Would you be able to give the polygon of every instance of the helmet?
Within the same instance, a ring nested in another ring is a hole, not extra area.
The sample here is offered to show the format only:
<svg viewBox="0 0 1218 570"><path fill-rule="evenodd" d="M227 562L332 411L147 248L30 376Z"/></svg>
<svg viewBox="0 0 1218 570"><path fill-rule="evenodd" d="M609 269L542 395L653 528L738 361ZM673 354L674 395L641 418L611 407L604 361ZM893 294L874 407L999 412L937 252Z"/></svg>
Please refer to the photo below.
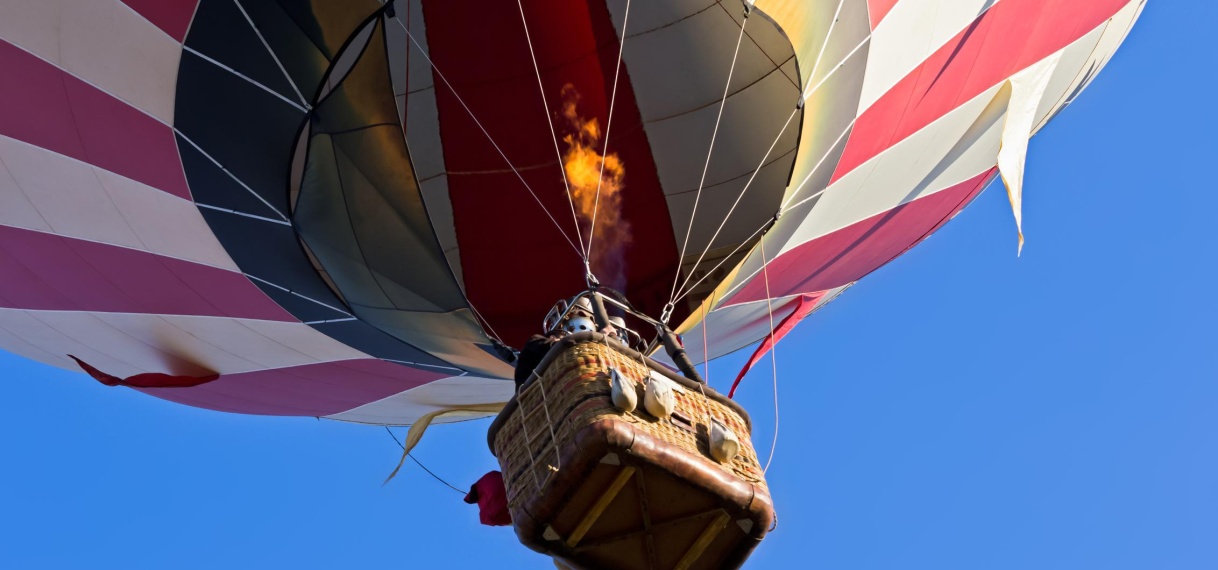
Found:
<svg viewBox="0 0 1218 570"><path fill-rule="evenodd" d="M575 315L581 312L591 315L593 311L592 305L589 299L585 297L580 297L570 306Z"/></svg>
<svg viewBox="0 0 1218 570"><path fill-rule="evenodd" d="M584 316L574 315L567 320L564 325L564 329L569 333L572 333L597 330L594 323L590 318Z"/></svg>
<svg viewBox="0 0 1218 570"><path fill-rule="evenodd" d="M610 324L619 329L625 329L625 321L623 317L617 316L613 316L609 318Z"/></svg>

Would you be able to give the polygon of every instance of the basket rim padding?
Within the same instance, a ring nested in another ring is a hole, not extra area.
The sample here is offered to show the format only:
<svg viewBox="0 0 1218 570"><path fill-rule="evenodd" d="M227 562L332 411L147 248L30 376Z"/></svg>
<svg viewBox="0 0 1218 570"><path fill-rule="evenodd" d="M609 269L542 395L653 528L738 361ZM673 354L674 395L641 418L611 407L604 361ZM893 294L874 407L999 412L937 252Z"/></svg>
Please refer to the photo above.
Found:
<svg viewBox="0 0 1218 570"><path fill-rule="evenodd" d="M652 370L694 392L704 391L707 397L730 408L742 418L750 433L752 429L751 418L742 406L706 385L686 378L648 357L626 346L615 339L599 332L583 331L564 336L554 344L536 367L536 374L532 374L520 387L516 393L522 392L542 375L556 358L565 351L579 344L588 343L605 344L632 359L637 359L645 363ZM488 429L487 441L491 452L495 453L495 440L499 431L516 410L518 406L517 397L514 393Z"/></svg>

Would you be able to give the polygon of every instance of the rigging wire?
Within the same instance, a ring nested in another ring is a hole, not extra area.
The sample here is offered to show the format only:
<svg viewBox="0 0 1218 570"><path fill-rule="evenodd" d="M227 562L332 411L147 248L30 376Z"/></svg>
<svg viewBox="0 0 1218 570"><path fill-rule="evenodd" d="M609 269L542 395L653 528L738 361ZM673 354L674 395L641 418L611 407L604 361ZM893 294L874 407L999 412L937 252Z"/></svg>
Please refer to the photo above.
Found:
<svg viewBox="0 0 1218 570"><path fill-rule="evenodd" d="M777 219L786 213L819 196L827 190L828 185L807 197L793 204L784 203L776 215L762 224L747 238L743 240L726 256L722 258L716 266L706 273L696 282L673 300L674 304L679 302L689 295L702 283L746 244L759 234L763 234L776 223ZM791 193L787 200L788 202L796 196L824 163L832 151L850 131L856 120L852 120L837 138L809 173Z"/></svg>
<svg viewBox="0 0 1218 570"><path fill-rule="evenodd" d="M625 41L627 37L627 27L631 0L627 0L623 20L619 50L615 71L614 80L608 112L600 169L594 203L593 213L591 219L590 233L586 252L584 256L586 262L592 253L592 241L595 234L596 220L597 216L605 166L605 156L608 152L608 145L613 115Z"/></svg>
<svg viewBox="0 0 1218 570"><path fill-rule="evenodd" d="M815 86L811 86L811 82L816 76L844 4L845 0L839 0L833 19L826 33L826 37L816 58L813 66L800 91L800 98L786 121L764 156L752 173L745 185L738 194L735 201L709 241L704 248L698 259L687 274L680 286L674 289L670 301L675 303L679 294L682 299L689 293L683 293L686 286L710 249L745 194L764 165L795 116L803 107L806 100L818 91L821 86L840 69L844 62L852 57L870 38L870 34L844 57L837 67L827 73ZM721 261L708 275L714 272L722 263ZM830 151L838 142L829 147ZM696 213L697 197L694 204ZM681 258L684 259L684 249ZM724 259L729 259L730 255ZM819 167L819 163L815 169Z"/></svg>
<svg viewBox="0 0 1218 570"><path fill-rule="evenodd" d="M431 67L471 118L512 171L517 177L571 247L582 258L582 253L534 191L511 161L461 97L452 85L438 68L414 36L399 19L395 18L406 33L407 37L418 50Z"/></svg>
<svg viewBox="0 0 1218 570"><path fill-rule="evenodd" d="M773 381L774 417L774 433L771 443L771 450L762 473L767 473L774 456L779 433L779 414L778 381L776 358L777 340L771 340L770 352ZM761 241L762 267L766 291L766 299L770 328L770 339L774 339L775 331L771 296L768 277L768 264L766 258L764 242L764 237Z"/></svg>
<svg viewBox="0 0 1218 570"><path fill-rule="evenodd" d="M561 152L558 145L558 140L545 92L526 17L523 8L522 0L518 0L518 7L520 12L528 46L539 88L539 91L551 133L552 139L568 200L580 247L580 251L586 264L587 256L584 252L584 241L582 237L582 232L575 209L574 203Z"/></svg>
<svg viewBox="0 0 1218 570"><path fill-rule="evenodd" d="M724 108L730 89L731 82L738 59L739 50L748 20L748 12L746 12L741 25L723 94L721 98L717 116L700 180L683 243L670 294L670 299L676 298L677 286L681 274L680 265L685 255L697 210L712 155Z"/></svg>
<svg viewBox="0 0 1218 570"><path fill-rule="evenodd" d="M465 496L466 491L463 491L449 483L434 473L430 470L411 454L406 455L428 474L441 483L453 490ZM399 447L405 450L404 446L394 433L390 430L389 426L384 426L387 432Z"/></svg>

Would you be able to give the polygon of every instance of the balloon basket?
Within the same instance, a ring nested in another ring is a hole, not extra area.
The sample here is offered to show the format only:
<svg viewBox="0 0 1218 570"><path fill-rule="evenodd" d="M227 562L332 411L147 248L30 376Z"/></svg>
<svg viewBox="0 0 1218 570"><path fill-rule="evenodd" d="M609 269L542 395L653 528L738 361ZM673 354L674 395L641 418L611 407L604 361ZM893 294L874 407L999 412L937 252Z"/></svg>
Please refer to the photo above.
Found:
<svg viewBox="0 0 1218 570"><path fill-rule="evenodd" d="M556 344L492 425L487 439L502 468L513 525L522 544L577 568L712 569L740 567L767 532L775 517L762 470L751 442L749 417L741 407L709 388L682 377L598 332L573 333ZM644 409L645 387L648 381L668 383L676 401L668 417L657 418ZM735 434L740 444L736 455L722 463L711 458L711 419ZM623 385L636 391L637 409L625 413L614 406L611 395L611 369L624 379Z"/></svg>

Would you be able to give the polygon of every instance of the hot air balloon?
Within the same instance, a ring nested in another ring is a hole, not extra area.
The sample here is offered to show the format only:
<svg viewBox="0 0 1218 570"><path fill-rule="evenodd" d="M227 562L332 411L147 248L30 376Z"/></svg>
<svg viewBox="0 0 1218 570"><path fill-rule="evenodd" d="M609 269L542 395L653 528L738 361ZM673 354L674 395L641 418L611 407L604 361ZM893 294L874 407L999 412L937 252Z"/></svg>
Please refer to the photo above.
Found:
<svg viewBox="0 0 1218 570"><path fill-rule="evenodd" d="M763 349L857 281L930 236L1000 176L1015 212L1012 242L1023 246L1020 211L1027 140L1079 96L1120 45L1144 7L1144 0L663 0L473 2L466 0L8 0L0 8L0 246L0 349L186 405L236 413L315 417L379 425L421 425L492 415L514 396L514 358L554 307L565 313L580 294L626 319L621 337L649 366L682 370L764 340ZM751 452L745 415L737 422L715 418L721 438ZM676 560L690 568L716 561L709 555Z"/></svg>

